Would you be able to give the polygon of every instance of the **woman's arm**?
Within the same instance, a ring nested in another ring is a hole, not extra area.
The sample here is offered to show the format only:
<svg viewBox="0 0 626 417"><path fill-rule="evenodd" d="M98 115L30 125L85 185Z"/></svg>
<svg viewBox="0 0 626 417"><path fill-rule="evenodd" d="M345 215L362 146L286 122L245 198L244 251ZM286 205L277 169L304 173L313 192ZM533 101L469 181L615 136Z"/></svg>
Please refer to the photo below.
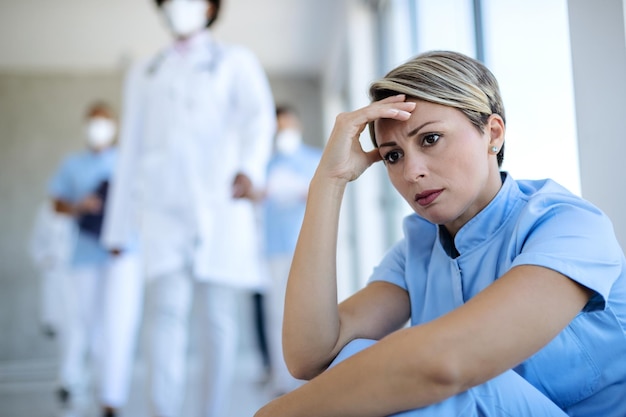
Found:
<svg viewBox="0 0 626 417"><path fill-rule="evenodd" d="M295 391L272 402L257 413L256 417L289 417L310 416L313 408L317 417L379 417L436 403L486 381L515 366L539 350L558 334L581 310L589 299L591 291L553 270L537 266L524 265L514 268L468 302L450 313L426 324L397 331L370 347L330 369Z"/></svg>
<svg viewBox="0 0 626 417"><path fill-rule="evenodd" d="M357 178L373 163L381 159L378 150L364 152L358 139L368 122L382 117L407 120L416 104L404 101L404 96L396 96L370 105L360 110L339 115L310 186L305 215L294 256L287 287L283 331L283 345L286 362L293 375L302 379L309 379L325 369L345 343L360 334L382 335L382 328L396 327L408 318L408 298L403 290L377 285L368 288L340 308L337 304L336 259L337 233L341 203L347 183ZM380 307L377 314L367 312L367 308L358 308L373 299L390 307ZM358 328L365 323L370 329ZM377 324L375 317L380 317L381 325ZM398 299L406 301L398 303Z"/></svg>

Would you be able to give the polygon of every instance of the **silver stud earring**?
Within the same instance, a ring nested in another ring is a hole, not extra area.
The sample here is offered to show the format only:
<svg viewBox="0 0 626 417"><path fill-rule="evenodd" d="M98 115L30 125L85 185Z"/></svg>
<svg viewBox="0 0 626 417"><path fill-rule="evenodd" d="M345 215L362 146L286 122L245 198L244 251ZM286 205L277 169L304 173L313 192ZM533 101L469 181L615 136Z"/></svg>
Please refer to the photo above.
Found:
<svg viewBox="0 0 626 417"><path fill-rule="evenodd" d="M496 153L498 152L498 147L496 146L492 146L491 148L491 152Z"/></svg>

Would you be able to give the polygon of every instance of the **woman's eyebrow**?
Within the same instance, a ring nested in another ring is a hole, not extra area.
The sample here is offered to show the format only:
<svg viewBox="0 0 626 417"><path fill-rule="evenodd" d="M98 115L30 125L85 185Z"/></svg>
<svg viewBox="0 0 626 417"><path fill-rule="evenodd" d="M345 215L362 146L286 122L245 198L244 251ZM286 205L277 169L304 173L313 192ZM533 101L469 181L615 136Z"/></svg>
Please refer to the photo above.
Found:
<svg viewBox="0 0 626 417"><path fill-rule="evenodd" d="M407 137L409 137L413 136L418 133L421 129L430 124L438 123L441 121L437 120L432 120L434 121L428 121L418 126L414 129L410 131L407 133Z"/></svg>
<svg viewBox="0 0 626 417"><path fill-rule="evenodd" d="M406 137L410 137L416 135L420 130L429 125L441 122L440 120L431 120L433 121L428 121L418 126L407 133ZM386 147L396 146L398 144L394 141L391 141L378 145L379 148Z"/></svg>

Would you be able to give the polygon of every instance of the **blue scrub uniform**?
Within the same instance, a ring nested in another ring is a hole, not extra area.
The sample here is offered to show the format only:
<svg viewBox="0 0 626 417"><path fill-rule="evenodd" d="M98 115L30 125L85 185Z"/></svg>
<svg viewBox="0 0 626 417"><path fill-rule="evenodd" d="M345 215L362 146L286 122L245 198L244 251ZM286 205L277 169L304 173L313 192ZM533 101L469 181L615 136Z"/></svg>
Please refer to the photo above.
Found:
<svg viewBox="0 0 626 417"><path fill-rule="evenodd" d="M560 334L541 350L514 369L484 384L434 406L399 414L403 416L492 416L499 415L524 416L565 415L585 417L626 417L626 271L624 254L615 237L611 222L598 208L569 192L551 180L531 181L516 181L503 172L503 186L492 202L459 230L452 245L449 235L437 226L415 215L408 216L404 222L404 238L393 247L374 271L369 281L387 281L407 290L411 301L411 325L417 325L430 321L460 306L512 268L519 265L538 265L558 271L591 290L595 293L586 306ZM338 360L368 346L371 342L359 341L345 347Z"/></svg>
<svg viewBox="0 0 626 417"><path fill-rule="evenodd" d="M99 152L95 152L87 150L73 154L64 160L61 166L49 184L49 192L52 197L75 204L90 195L95 193L99 186L111 177L117 155L114 147ZM108 251L102 244L97 236L86 232L80 229L71 261L73 266L82 266L101 265L107 262L110 258Z"/></svg>
<svg viewBox="0 0 626 417"><path fill-rule="evenodd" d="M289 201L281 201L270 194L266 198L263 205L264 211L264 230L266 255L270 258L276 256L293 256L306 208L306 199L301 196L292 197ZM307 184L313 176L321 158L321 150L302 144L296 151L291 154L286 155L279 153L274 154L268 165L268 178L272 179L272 173L276 171L283 171L296 178L300 179Z"/></svg>
<svg viewBox="0 0 626 417"><path fill-rule="evenodd" d="M59 383L73 395L85 389L91 381L84 367L87 363L99 370L97 374L98 400L102 404L121 409L126 402L130 386L134 353L142 306L143 279L136 241L124 247L124 254L113 257L100 241L97 224L101 219L92 216L92 227L86 227L86 223L80 224L84 216L73 220L80 226L74 248L67 286L70 295L64 307L68 308L66 330L60 356ZM87 150L73 154L65 159L48 186L51 197L75 204L93 193L104 199L103 186L111 177L116 162L117 152L113 147L99 152ZM86 353L91 353L90 362L85 362Z"/></svg>

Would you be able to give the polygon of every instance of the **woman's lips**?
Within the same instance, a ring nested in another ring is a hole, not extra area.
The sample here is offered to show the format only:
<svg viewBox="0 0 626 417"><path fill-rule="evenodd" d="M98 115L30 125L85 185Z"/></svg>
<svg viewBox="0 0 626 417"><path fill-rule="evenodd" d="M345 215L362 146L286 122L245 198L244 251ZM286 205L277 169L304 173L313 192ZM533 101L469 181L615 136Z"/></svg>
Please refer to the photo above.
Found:
<svg viewBox="0 0 626 417"><path fill-rule="evenodd" d="M415 200L418 204L422 206L426 206L432 203L443 191L444 190L441 189L437 190L428 190L416 195Z"/></svg>

